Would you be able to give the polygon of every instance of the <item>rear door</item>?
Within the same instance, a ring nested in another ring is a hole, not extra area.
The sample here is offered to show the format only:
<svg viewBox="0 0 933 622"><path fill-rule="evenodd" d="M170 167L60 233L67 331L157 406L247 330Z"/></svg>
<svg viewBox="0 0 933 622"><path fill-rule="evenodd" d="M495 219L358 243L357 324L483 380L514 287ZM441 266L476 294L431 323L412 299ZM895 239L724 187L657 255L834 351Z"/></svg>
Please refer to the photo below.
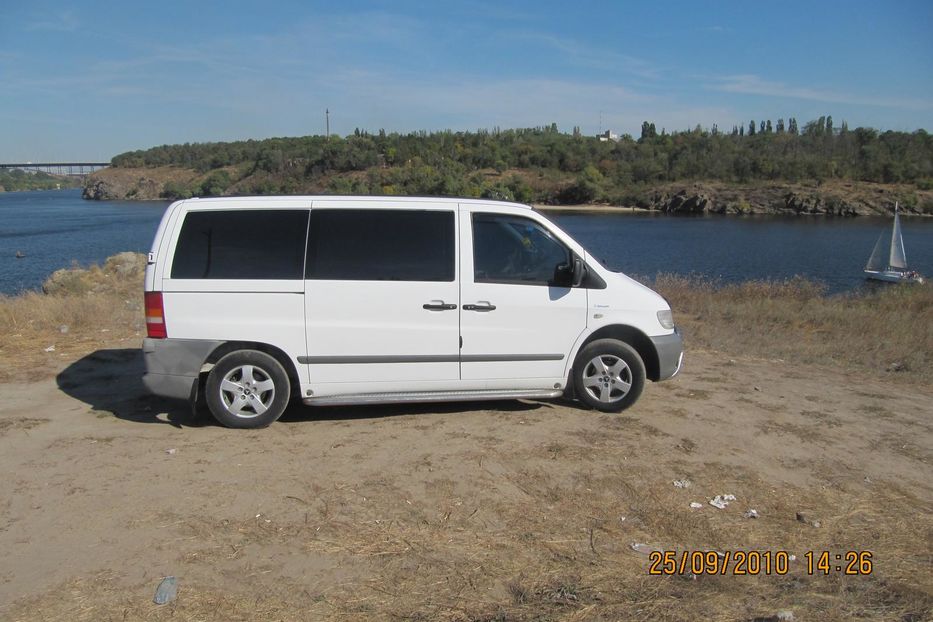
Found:
<svg viewBox="0 0 933 622"><path fill-rule="evenodd" d="M571 248L529 211L516 209L511 213L485 211L482 205L465 205L461 206L461 244L472 251L464 254L461 272L461 331L463 342L461 353L461 377L465 388L530 388L553 389L555 382L563 380L568 363L567 358L576 340L586 327L587 293L585 288L560 287L554 284L555 270L558 264L570 262L572 258Z"/></svg>
<svg viewBox="0 0 933 622"><path fill-rule="evenodd" d="M316 396L400 391L453 390L459 383L459 308L457 204L345 201L314 201L309 225L305 289L307 356L303 358Z"/></svg>
<svg viewBox="0 0 933 622"><path fill-rule="evenodd" d="M303 266L305 257L305 236L309 215L309 201L305 199L276 200L271 210L271 202L258 198L192 202L192 209L179 215L174 226L177 233L169 242L160 244L159 265L162 269L161 280L154 274L153 288L162 291L166 327L169 338L227 341L245 341L269 344L281 349L293 360L305 353L304 298ZM166 228L165 236L174 230Z"/></svg>

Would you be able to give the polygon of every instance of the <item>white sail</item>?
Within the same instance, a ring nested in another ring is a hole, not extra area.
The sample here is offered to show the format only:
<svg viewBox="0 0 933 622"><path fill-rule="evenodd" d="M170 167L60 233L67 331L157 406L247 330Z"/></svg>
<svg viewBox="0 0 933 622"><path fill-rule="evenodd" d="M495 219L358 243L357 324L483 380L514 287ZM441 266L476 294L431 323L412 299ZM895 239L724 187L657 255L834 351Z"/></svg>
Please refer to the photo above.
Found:
<svg viewBox="0 0 933 622"><path fill-rule="evenodd" d="M883 240L885 236L885 231L882 231L878 238L873 251L865 267L865 270L876 271L880 271L884 269L882 254L883 256Z"/></svg>
<svg viewBox="0 0 933 622"><path fill-rule="evenodd" d="M889 262L889 266L893 268L906 269L907 267L906 257L896 204L893 229L892 234L890 255Z"/></svg>

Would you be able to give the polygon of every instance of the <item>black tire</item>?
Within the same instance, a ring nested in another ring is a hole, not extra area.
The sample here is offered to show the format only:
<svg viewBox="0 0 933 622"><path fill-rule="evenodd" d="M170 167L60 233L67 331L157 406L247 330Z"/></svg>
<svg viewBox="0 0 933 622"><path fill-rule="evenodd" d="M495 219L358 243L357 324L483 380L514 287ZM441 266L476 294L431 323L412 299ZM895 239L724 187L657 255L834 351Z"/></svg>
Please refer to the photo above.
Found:
<svg viewBox="0 0 933 622"><path fill-rule="evenodd" d="M646 375L644 363L636 350L626 343L612 339L599 339L585 346L576 357L572 373L576 398L590 407L603 412L620 412L635 403L643 391ZM597 361L602 362L602 369L597 368Z"/></svg>
<svg viewBox="0 0 933 622"><path fill-rule="evenodd" d="M276 359L262 352L254 350L240 350L228 354L219 360L210 373L205 386L206 402L215 419L224 426L235 428L259 428L268 426L281 416L289 402L291 386L287 373ZM247 379L245 374L249 374L251 378Z"/></svg>

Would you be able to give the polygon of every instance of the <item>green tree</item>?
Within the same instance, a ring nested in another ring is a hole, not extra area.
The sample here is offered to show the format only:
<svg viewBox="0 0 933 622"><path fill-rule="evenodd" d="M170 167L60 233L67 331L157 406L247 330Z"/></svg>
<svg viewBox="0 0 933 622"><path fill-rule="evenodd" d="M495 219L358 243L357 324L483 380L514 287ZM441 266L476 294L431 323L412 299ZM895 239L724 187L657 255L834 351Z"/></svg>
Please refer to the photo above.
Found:
<svg viewBox="0 0 933 622"><path fill-rule="evenodd" d="M201 182L199 196L221 196L224 192L231 184L231 179L229 173L225 170L219 170L212 173Z"/></svg>
<svg viewBox="0 0 933 622"><path fill-rule="evenodd" d="M165 183L159 197L170 200L178 200L190 198L194 193L185 185L178 182L171 181Z"/></svg>
<svg viewBox="0 0 933 622"><path fill-rule="evenodd" d="M215 143L185 143L120 154L113 159L113 167L179 166L202 173L190 188L183 184L167 184L163 194L168 198L229 193L232 186L245 193L303 192L310 188L352 193L435 194L479 196L488 192L508 193L517 200L558 201L627 201L637 194L642 197L648 184L684 180L793 180L830 177L876 181L900 181L926 184L933 176L933 140L927 132L878 132L867 127L850 130L844 122L837 134L830 116L808 122L802 136L795 118L779 119L773 130L769 120L736 125L731 134L695 127L690 130L657 133L655 123L644 121L638 141L627 135L613 142L556 131L553 124L543 127L452 132L369 133L361 128L346 138L315 136ZM484 175L491 169L516 174L505 177Z"/></svg>

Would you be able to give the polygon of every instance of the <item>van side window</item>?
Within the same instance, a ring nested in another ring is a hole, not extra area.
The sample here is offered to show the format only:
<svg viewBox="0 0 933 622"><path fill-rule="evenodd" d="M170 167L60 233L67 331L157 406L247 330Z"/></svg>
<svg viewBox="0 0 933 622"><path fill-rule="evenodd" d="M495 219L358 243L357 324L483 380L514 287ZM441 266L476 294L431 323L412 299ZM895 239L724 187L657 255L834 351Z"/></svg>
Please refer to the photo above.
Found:
<svg viewBox="0 0 933 622"><path fill-rule="evenodd" d="M532 220L516 216L476 213L472 216L473 228L474 264L474 281L480 283L506 283L536 285L550 285L554 280L556 267L560 264L567 264L571 257L569 249L554 237L543 227Z"/></svg>
<svg viewBox="0 0 933 622"><path fill-rule="evenodd" d="M179 235L171 271L171 279L281 279L286 280L301 279L309 210L211 210L189 212L186 216Z"/></svg>
<svg viewBox="0 0 933 622"><path fill-rule="evenodd" d="M377 209L319 209L311 209L306 267L306 278L316 280L454 281L455 272L455 223L453 211Z"/></svg>

